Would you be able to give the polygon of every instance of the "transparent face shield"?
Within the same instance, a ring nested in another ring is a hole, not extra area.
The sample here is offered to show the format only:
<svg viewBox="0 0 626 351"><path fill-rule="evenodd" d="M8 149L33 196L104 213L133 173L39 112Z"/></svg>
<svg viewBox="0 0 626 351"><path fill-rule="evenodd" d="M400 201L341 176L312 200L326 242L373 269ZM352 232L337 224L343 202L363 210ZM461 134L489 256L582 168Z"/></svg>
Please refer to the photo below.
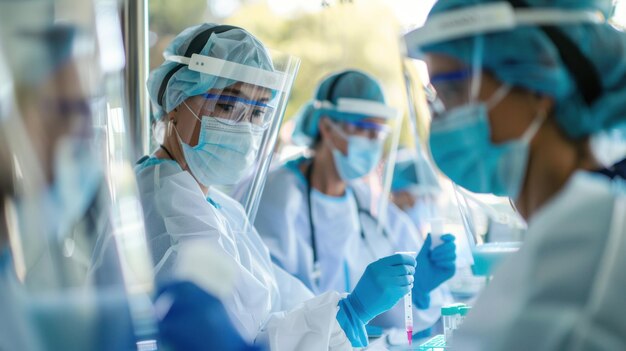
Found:
<svg viewBox="0 0 626 351"><path fill-rule="evenodd" d="M44 344L56 349L74 350L89 349L125 349L135 347L136 342L153 338L154 325L149 298L152 288L152 274L132 168L127 162L125 126L120 87L123 62L109 61L103 66L99 52L118 52L123 58L119 29L117 4L105 1L82 2L77 8L64 0L2 4L0 12L20 19L1 18L2 49L12 76L15 107L0 126L0 131L11 155L15 194L7 200L5 214L16 287L24 292L20 302L28 312L32 328Z"/></svg>
<svg viewBox="0 0 626 351"><path fill-rule="evenodd" d="M409 129L411 133L406 149L401 154L400 158L409 158L413 160L413 168L412 172L419 181L419 186L407 187L407 197L411 197L412 202L405 201L408 205L405 212L412 220L423 237L430 233L433 240L432 248L439 244L437 237L442 234L449 233L455 235L456 253L456 275L446 284L455 295L473 297L484 287L485 280L474 275L484 275L484 260L480 252L486 240L496 240L496 235L488 235L489 231L495 234L497 226L500 234L499 240L507 240L504 235L511 239L514 234L518 237L523 234L523 222L514 212L505 198L489 197L488 201L468 192L440 174L429 151L428 135L433 117L432 86L425 84L426 77L424 64L413 60L404 60L404 72L409 110ZM469 84L463 84L454 91L459 92L457 101L470 102ZM502 250L516 250L516 248L506 247ZM518 247L516 243L512 243L512 247ZM488 248L489 254L494 248Z"/></svg>
<svg viewBox="0 0 626 351"><path fill-rule="evenodd" d="M394 183L396 188L392 196L396 205L402 209L412 221L423 240L430 233L433 240L433 247L441 243L439 236L448 233L455 235L457 248L457 267L466 267L472 264L471 254L458 213L457 207L451 203L453 194L450 190L448 181L440 176L428 151L427 137L431 118L431 110L426 102L429 93L424 84L425 68L423 64L410 60L404 60L403 65L403 73L407 98L408 117L407 122L409 134L406 138L404 147L399 154Z"/></svg>
<svg viewBox="0 0 626 351"><path fill-rule="evenodd" d="M273 50L266 50L271 64L271 70L258 68L195 54L188 58L180 56L169 56L168 60L188 65L189 69L216 77L219 88L212 88L201 94L187 99L181 107L188 109L198 122L193 134L198 136L198 142L195 148L204 150L206 159L195 167L196 180L206 179L207 185L216 187L236 197L243 205L250 220L254 219L267 172L270 166L280 127L293 82L299 66L299 59ZM190 163L190 169L194 174L194 166Z"/></svg>
<svg viewBox="0 0 626 351"><path fill-rule="evenodd" d="M340 98L337 111L341 113L358 113L364 116L372 116L357 121L345 120L331 120L333 129L347 141L350 136L365 138L372 144L378 144L382 149L382 154L375 167L366 175L362 177L363 185L359 181L358 187L363 186L368 188L367 197L363 197L361 192L357 190L356 198L360 221L364 227L373 228L377 237L387 237L388 206L390 201L388 196L391 186L395 160L400 139L402 123L403 118L399 114L397 109L388 105L376 103L367 100L347 99L350 105L355 104L349 109L345 103L342 107ZM365 240L373 257L377 257L375 248L370 246L370 241Z"/></svg>

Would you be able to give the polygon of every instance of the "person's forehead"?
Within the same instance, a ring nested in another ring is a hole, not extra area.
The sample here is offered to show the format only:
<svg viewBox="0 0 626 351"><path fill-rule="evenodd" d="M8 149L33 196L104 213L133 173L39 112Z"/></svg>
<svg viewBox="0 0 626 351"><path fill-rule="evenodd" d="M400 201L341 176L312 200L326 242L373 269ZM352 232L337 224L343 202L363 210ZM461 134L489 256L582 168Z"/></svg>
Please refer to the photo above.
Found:
<svg viewBox="0 0 626 351"><path fill-rule="evenodd" d="M210 93L217 93L240 97L249 100L258 101L262 101L262 102L270 100L272 93L270 89L263 87L241 82L237 82L222 89L212 89L207 92Z"/></svg>

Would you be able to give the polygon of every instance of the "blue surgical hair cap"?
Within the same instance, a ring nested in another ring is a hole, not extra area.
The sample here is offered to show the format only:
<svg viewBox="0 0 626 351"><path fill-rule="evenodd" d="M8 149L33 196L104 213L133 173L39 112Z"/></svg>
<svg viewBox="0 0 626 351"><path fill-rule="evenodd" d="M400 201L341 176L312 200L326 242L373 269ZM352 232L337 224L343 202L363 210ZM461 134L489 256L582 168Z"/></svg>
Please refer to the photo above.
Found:
<svg viewBox="0 0 626 351"><path fill-rule="evenodd" d="M236 82L231 80L190 70L185 64L168 79L161 105L159 101L159 92L166 76L180 64L166 60L163 64L151 72L147 82L147 86L153 108L153 118L158 120L178 106L186 99L204 93L210 89L222 89ZM204 45L199 54L271 71L273 67L269 54L263 44L250 33L241 28L233 27L229 30L212 33ZM174 38L170 45L164 50L164 57L175 55L183 56L194 39L202 33L219 25L212 23L207 23L187 28Z"/></svg>
<svg viewBox="0 0 626 351"><path fill-rule="evenodd" d="M618 127L623 128L626 122L626 35L606 23L601 24L575 24L558 27L578 48L598 73L602 91L598 98L591 104L587 104L572 75L564 63L555 45L540 28L529 26L518 27L512 30L487 34L483 34L483 51L482 68L504 83L523 88L554 98L555 102L554 116L560 126L570 138L578 139L609 129ZM541 7L571 10L585 10L600 11L607 17L612 13L612 0L525 0L526 4L531 7ZM424 53L436 53L448 55L460 60L469 66L475 41L471 38L464 38L425 46L419 49ZM495 0L448 0L436 2L428 17L455 9L487 3L498 2Z"/></svg>
<svg viewBox="0 0 626 351"><path fill-rule="evenodd" d="M299 144L311 147L318 137L319 133L319 123L322 116L327 116L336 120L358 120L371 117L369 116L351 113L344 113L322 106L321 102L329 102L332 104L337 104L339 98L349 98L367 100L384 104L386 103L385 97L380 83L372 76L362 71L354 69L349 69L330 74L319 83L314 95L314 99L303 106L294 117L295 121L294 131L292 136L294 141Z"/></svg>

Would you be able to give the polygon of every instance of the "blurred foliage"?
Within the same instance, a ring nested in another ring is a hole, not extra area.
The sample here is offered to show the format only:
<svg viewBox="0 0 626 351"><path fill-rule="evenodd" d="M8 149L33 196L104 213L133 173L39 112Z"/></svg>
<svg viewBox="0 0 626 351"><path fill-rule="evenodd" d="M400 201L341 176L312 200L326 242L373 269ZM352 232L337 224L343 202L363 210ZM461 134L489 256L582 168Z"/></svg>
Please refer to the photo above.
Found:
<svg viewBox="0 0 626 351"><path fill-rule="evenodd" d="M355 68L364 70L378 78L384 86L388 102L406 114L406 94L402 71L400 44L400 26L390 9L385 5L384 0L352 1L335 2L329 6L322 6L321 0L318 8L311 11L293 11L280 13L272 10L267 1L244 1L231 17L217 20L208 12L206 0L150 0L150 29L159 36L151 48L151 69L162 63L162 51L175 35L186 27L209 21L241 26L257 36L267 47L294 55L301 59L301 65L284 119L289 120L302 105L311 99L318 83L322 78L335 71L347 68ZM402 139L405 144L410 138L407 120L403 118Z"/></svg>
<svg viewBox="0 0 626 351"><path fill-rule="evenodd" d="M149 0L149 21L151 30L164 34L175 34L180 32L189 26L203 22L205 18L207 6L207 0L186 0L182 1L168 0Z"/></svg>
<svg viewBox="0 0 626 351"><path fill-rule="evenodd" d="M299 72L292 93L286 117L289 118L298 108L311 99L318 82L324 77L337 70L347 68L357 68L365 70L376 77L385 85L387 98L398 106L402 106L400 81L401 77L398 41L398 27L391 12L381 3L370 1L366 5L360 2L334 5L312 13L295 14L287 17L281 17L273 13L264 2L244 7L227 22L246 28L269 47L297 56L302 60Z"/></svg>

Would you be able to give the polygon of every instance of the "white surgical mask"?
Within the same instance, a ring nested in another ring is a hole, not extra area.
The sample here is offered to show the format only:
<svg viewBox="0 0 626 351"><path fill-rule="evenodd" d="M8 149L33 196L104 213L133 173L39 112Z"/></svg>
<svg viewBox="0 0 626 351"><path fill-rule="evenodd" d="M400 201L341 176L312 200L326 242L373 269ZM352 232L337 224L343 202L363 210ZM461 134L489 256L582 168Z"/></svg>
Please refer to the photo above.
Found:
<svg viewBox="0 0 626 351"><path fill-rule="evenodd" d="M218 118L207 116L200 118L183 102L196 118L201 121L201 127L198 144L193 147L179 140L182 146L185 159L191 172L198 181L205 186L216 185L228 185L238 183L254 163L265 129L254 124L242 122L234 125L226 123Z"/></svg>

